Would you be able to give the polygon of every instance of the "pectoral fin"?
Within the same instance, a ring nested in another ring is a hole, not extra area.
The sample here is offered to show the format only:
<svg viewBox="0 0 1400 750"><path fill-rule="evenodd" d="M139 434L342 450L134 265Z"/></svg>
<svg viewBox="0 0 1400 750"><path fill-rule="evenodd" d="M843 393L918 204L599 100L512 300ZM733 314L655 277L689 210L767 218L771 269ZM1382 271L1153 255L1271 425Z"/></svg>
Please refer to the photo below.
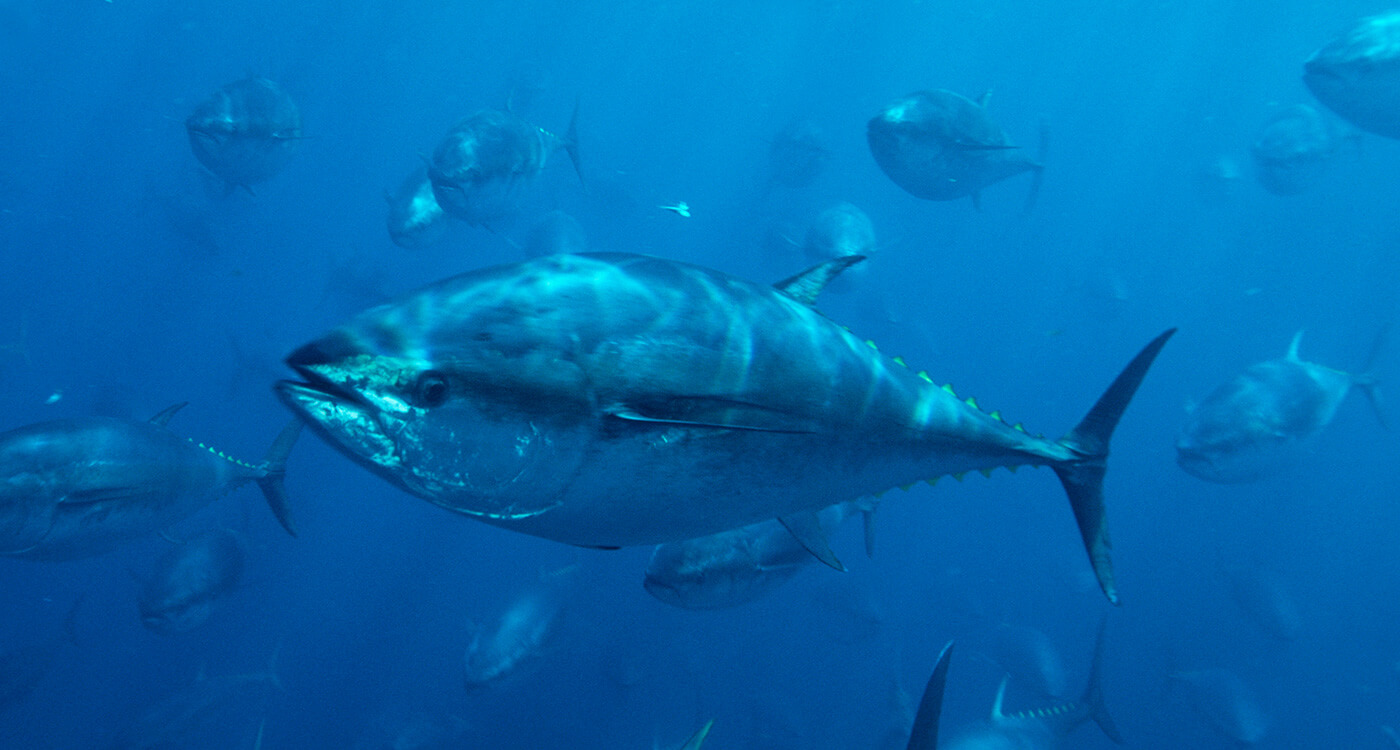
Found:
<svg viewBox="0 0 1400 750"><path fill-rule="evenodd" d="M780 522L805 549L823 563L836 570L843 572L847 570L830 548L826 535L815 512L808 511L777 518Z"/></svg>
<svg viewBox="0 0 1400 750"><path fill-rule="evenodd" d="M758 405L716 397L682 397L678 396L633 404L618 404L603 410L609 415L626 421L700 428L739 430L791 434L803 434L813 432L811 428L781 412Z"/></svg>

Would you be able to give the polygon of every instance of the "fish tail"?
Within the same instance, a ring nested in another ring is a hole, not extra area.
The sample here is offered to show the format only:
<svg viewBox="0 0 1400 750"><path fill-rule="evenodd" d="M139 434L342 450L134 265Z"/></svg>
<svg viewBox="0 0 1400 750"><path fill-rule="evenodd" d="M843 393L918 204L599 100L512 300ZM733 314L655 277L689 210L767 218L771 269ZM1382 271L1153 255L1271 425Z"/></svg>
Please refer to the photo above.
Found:
<svg viewBox="0 0 1400 750"><path fill-rule="evenodd" d="M938 744L937 740L944 692L953 643L952 640L943 647L919 704L906 750L937 750Z"/></svg>
<svg viewBox="0 0 1400 750"><path fill-rule="evenodd" d="M1124 741L1104 703L1101 679L1107 617L1103 616L1099 623L1088 681L1084 692L1079 701L1086 711L1088 718L1092 719L1109 739L1116 744L1123 744Z"/></svg>
<svg viewBox="0 0 1400 750"><path fill-rule="evenodd" d="M580 185L586 187L581 164L578 143L577 124L580 105L580 99L576 100L562 145L570 159L573 165L580 182Z"/></svg>
<svg viewBox="0 0 1400 750"><path fill-rule="evenodd" d="M1041 120L1039 134L1039 145L1036 160L1032 164L1032 182L1023 209L1024 214L1032 211L1036 205L1043 182L1045 158L1048 150L1049 136L1049 127L1047 121Z"/></svg>
<svg viewBox="0 0 1400 750"><path fill-rule="evenodd" d="M1368 401L1378 421L1384 429L1389 429L1379 384L1379 379L1375 372L1376 362L1385 348L1389 337L1390 325L1387 324L1377 333L1361 373L1353 376L1353 384L1361 391Z"/></svg>
<svg viewBox="0 0 1400 750"><path fill-rule="evenodd" d="M303 424L300 419L294 419L284 427L268 450L261 467L263 475L256 480L265 497L272 512L284 529L293 537L297 536L296 527L291 517L289 504L284 485L285 468L287 459L300 434Z"/></svg>
<svg viewBox="0 0 1400 750"><path fill-rule="evenodd" d="M1130 361L1077 426L1057 442L1073 452L1075 457L1051 464L1067 494L1099 585L1110 602L1116 605L1120 603L1114 580L1111 559L1111 546L1106 521L1103 494L1103 483L1110 439L1121 417L1151 365L1167 341L1176 332L1173 327L1152 340Z"/></svg>

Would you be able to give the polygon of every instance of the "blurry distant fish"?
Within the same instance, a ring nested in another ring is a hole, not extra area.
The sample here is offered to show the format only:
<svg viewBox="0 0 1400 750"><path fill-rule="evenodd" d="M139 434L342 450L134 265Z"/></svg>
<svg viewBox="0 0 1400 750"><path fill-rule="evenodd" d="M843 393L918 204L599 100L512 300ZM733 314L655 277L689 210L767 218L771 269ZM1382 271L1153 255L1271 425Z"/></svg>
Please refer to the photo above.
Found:
<svg viewBox="0 0 1400 750"><path fill-rule="evenodd" d="M527 122L510 111L482 110L458 122L435 148L427 169L438 205L449 215L473 225L485 225L512 212L515 208L516 188L542 171L552 153L560 149L565 150L582 180L576 132L577 106L563 138Z"/></svg>
<svg viewBox="0 0 1400 750"><path fill-rule="evenodd" d="M547 579L523 592L501 615L493 625L478 625L466 653L464 663L464 682L469 692L497 683L515 673L523 666L539 659L556 633L573 570L567 569L551 574Z"/></svg>
<svg viewBox="0 0 1400 750"><path fill-rule="evenodd" d="M32 692L48 672L56 656L66 643L77 645L75 625L76 614L83 597L79 597L70 608L63 624L62 631L54 633L44 640L0 653L0 712L8 709Z"/></svg>
<svg viewBox="0 0 1400 750"><path fill-rule="evenodd" d="M680 217L687 218L691 218L691 210L689 205L685 201L681 201L675 204L657 206L660 209L674 213Z"/></svg>
<svg viewBox="0 0 1400 750"><path fill-rule="evenodd" d="M214 600L232 591L240 581L244 565L243 547L234 533L224 528L201 534L183 542L159 559L152 574L144 582L138 604L142 622L149 629L166 634L185 632L205 622L209 617Z"/></svg>
<svg viewBox="0 0 1400 750"><path fill-rule="evenodd" d="M469 745L471 726L460 717L450 714L431 714L418 711L407 717L390 720L382 719L377 722L378 726L361 738L352 746L351 750L457 750Z"/></svg>
<svg viewBox="0 0 1400 750"><path fill-rule="evenodd" d="M1232 598L1249 620L1266 633L1281 640L1290 641L1297 638L1302 629L1302 619L1297 603L1282 579L1276 573L1256 566L1222 565L1221 572L1229 588Z"/></svg>
<svg viewBox="0 0 1400 750"><path fill-rule="evenodd" d="M194 154L207 169L230 186L250 189L252 185L270 179L282 170L299 147L302 136L301 114L295 103L277 84L264 78L250 77L224 86L199 105L186 121L186 128Z"/></svg>
<svg viewBox="0 0 1400 750"><path fill-rule="evenodd" d="M397 192L385 194L388 205L387 226L391 240L398 246L410 249L420 248L433 244L442 237L446 228L446 217L433 192L432 184L428 178L426 166L420 166L406 179Z"/></svg>
<svg viewBox="0 0 1400 750"><path fill-rule="evenodd" d="M1066 697L1069 683L1066 666L1062 657L1049 637L1042 631L1028 626L1001 624L992 631L992 654L998 664L1020 684L1033 690L1043 697L1060 699Z"/></svg>
<svg viewBox="0 0 1400 750"><path fill-rule="evenodd" d="M1192 176L1197 196L1210 205L1222 199L1236 194L1246 175L1237 158L1230 155L1221 155L1197 166Z"/></svg>
<svg viewBox="0 0 1400 750"><path fill-rule="evenodd" d="M92 417L36 423L0 434L0 554L42 560L63 560L101 554L128 540L161 530L201 509L210 501L248 482L257 482L283 528L294 534L282 482L286 460L301 428L299 422L290 423L277 437L262 463L252 466L170 432L165 425L183 403L163 411L146 423L103 417Z"/></svg>
<svg viewBox="0 0 1400 750"><path fill-rule="evenodd" d="M124 750L172 750L176 748L199 748L203 750L243 749L251 745L244 739L253 737L254 721L266 713L275 693L284 689L275 672L275 656L265 672L207 677L202 675L191 685L175 692L148 708L120 735L118 746Z"/></svg>
<svg viewBox="0 0 1400 750"><path fill-rule="evenodd" d="M1201 670L1175 672L1171 678L1183 686L1190 703L1202 719L1219 734L1243 747L1257 743L1265 734L1270 722L1255 693L1234 673L1222 668L1210 668Z"/></svg>
<svg viewBox="0 0 1400 750"><path fill-rule="evenodd" d="M1315 109L1306 105L1294 105L1277 114L1270 120L1252 146L1251 153L1254 161L1256 178L1267 191L1277 195L1293 195L1301 193L1318 180L1336 152L1338 136L1334 127Z"/></svg>
<svg viewBox="0 0 1400 750"><path fill-rule="evenodd" d="M809 263L820 263L844 256L861 256L868 259L878 251L874 226L867 214L859 208L847 202L840 202L822 211L808 228L802 248ZM869 262L862 262L845 272L828 286L831 291L840 293L868 273Z"/></svg>
<svg viewBox="0 0 1400 750"><path fill-rule="evenodd" d="M644 588L661 602L687 609L716 609L736 606L750 602L775 590L814 560L814 556L778 521L770 520L713 535L656 546L645 574ZM828 534L855 512L864 512L868 524L874 508L874 499L837 504L818 513L821 530Z"/></svg>
<svg viewBox="0 0 1400 750"><path fill-rule="evenodd" d="M768 178L770 183L791 188L801 188L812 184L820 176L831 156L823 135L818 127L810 121L800 120L785 126L770 140L768 158Z"/></svg>
<svg viewBox="0 0 1400 750"><path fill-rule="evenodd" d="M1121 745L1123 741L1103 702L1100 680L1104 637L1104 624L1100 623L1087 685L1079 700L1008 714L1002 709L1007 682L1001 682L990 718L986 723L964 730L943 746L947 750L1050 750L1058 746L1067 735L1086 720L1093 720L1110 740ZM937 749L938 711L944 690L950 644L945 649L926 688L911 736L909 750L933 750Z"/></svg>
<svg viewBox="0 0 1400 750"><path fill-rule="evenodd" d="M539 218L528 231L521 248L528 257L540 257L550 255L580 253L588 249L588 239L584 228L576 218L565 212L558 210L552 210Z"/></svg>
<svg viewBox="0 0 1400 750"><path fill-rule="evenodd" d="M1271 470L1280 467L1296 447L1331 422L1341 401L1354 386L1364 392L1380 417L1375 378L1368 373L1355 375L1301 360L1298 353L1302 331L1295 336L1285 357L1254 364L1233 379L1216 388L1191 411L1176 443L1178 464L1189 473L1207 481L1230 483L1255 481Z"/></svg>
<svg viewBox="0 0 1400 750"><path fill-rule="evenodd" d="M988 93L975 102L959 94L940 89L913 93L886 108L868 122L867 137L870 150L880 168L901 188L918 198L941 201L970 197L978 205L981 189L1027 171L1034 172L1034 180L1025 205L1032 207L1040 187L1044 164L1025 155L986 112ZM1042 160L1045 135L1042 130Z"/></svg>
<svg viewBox="0 0 1400 750"><path fill-rule="evenodd" d="M1361 129L1390 138L1400 138L1400 10L1393 10L1382 14L1361 19L1348 30L1313 53L1304 64L1303 81L1321 103Z"/></svg>
<svg viewBox="0 0 1400 750"><path fill-rule="evenodd" d="M1118 420L1171 331L1158 336L1136 355L1077 427L1059 441L1036 436L961 398L822 315L813 305L823 286L854 259L836 259L770 287L709 269L651 256L582 253L476 270L430 285L394 303L371 309L289 355L286 362L305 379L277 384L284 402L348 457L409 492L484 522L563 542L598 547L662 543L711 534L772 518L808 515L835 503L946 475L1018 465L1047 465L1055 471L1068 495L1087 551L1105 596L1116 602L1102 492L1108 443Z"/></svg>

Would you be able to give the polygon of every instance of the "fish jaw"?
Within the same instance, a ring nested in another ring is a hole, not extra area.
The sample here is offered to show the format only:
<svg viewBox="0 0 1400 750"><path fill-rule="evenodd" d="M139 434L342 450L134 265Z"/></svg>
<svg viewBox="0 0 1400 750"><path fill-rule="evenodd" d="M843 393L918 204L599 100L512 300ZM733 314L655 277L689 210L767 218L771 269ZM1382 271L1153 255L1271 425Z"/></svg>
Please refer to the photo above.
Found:
<svg viewBox="0 0 1400 750"><path fill-rule="evenodd" d="M548 426L496 404L464 396L463 373L438 367L429 359L358 352L344 353L347 337L343 331L298 349L287 360L306 382L282 381L275 386L284 403L341 453L404 490L446 508L489 521L511 521L535 515L557 505L557 485L568 480L568 471L551 475L551 468L568 467ZM451 394L438 403L439 393Z"/></svg>

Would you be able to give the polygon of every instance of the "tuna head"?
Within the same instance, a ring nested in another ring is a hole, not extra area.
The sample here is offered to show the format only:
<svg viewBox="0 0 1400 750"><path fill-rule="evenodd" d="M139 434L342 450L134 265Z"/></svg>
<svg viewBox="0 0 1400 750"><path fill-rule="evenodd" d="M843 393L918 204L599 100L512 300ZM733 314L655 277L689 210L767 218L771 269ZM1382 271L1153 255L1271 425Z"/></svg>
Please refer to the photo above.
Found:
<svg viewBox="0 0 1400 750"><path fill-rule="evenodd" d="M432 285L398 302L371 309L331 333L296 350L286 360L306 381L278 383L282 400L344 454L401 488L450 509L491 521L532 517L557 505L582 460L596 422L577 349L586 348L589 326L578 321L590 311L588 290L556 279L556 266L588 262L574 255L539 260L517 271L510 267L469 273Z"/></svg>

